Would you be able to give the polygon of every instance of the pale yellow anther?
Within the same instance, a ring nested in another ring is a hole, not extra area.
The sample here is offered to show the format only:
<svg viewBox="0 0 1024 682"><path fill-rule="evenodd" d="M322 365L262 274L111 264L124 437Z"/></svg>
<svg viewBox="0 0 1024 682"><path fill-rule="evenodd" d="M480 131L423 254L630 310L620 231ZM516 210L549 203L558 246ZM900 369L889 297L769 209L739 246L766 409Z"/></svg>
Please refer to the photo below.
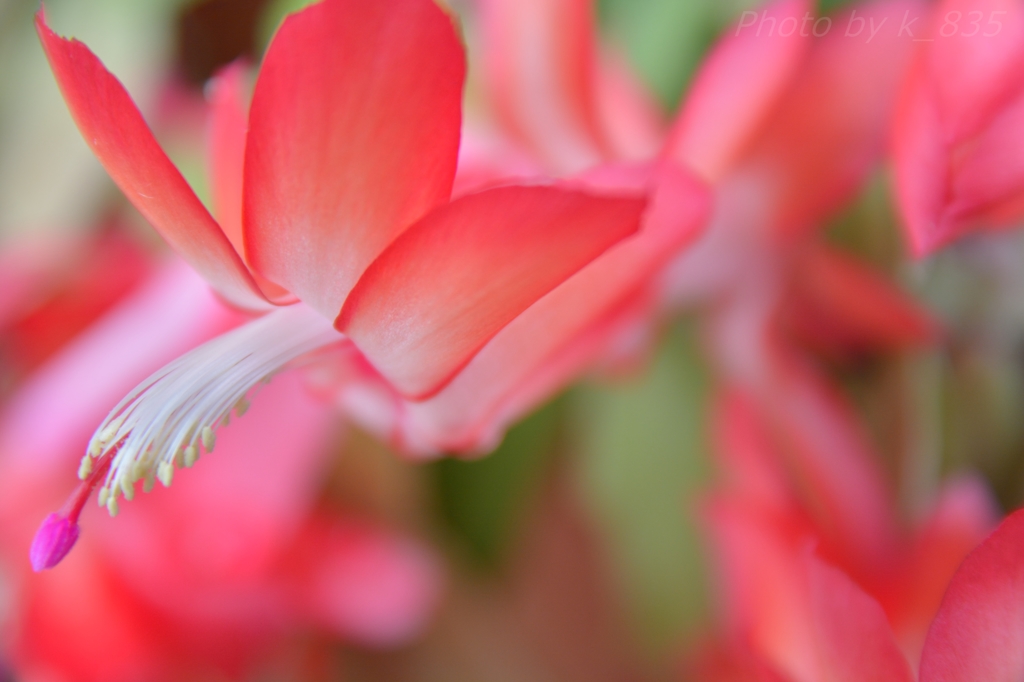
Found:
<svg viewBox="0 0 1024 682"><path fill-rule="evenodd" d="M184 466L185 456L185 452L187 448L181 448L175 453L174 460L174 464L178 467Z"/></svg>
<svg viewBox="0 0 1024 682"><path fill-rule="evenodd" d="M81 461L78 473L79 480L85 480L93 472L93 461L91 457L85 456Z"/></svg>
<svg viewBox="0 0 1024 682"><path fill-rule="evenodd" d="M158 467L157 475L164 487L170 487L173 479L174 470L174 466L171 462L163 461Z"/></svg>
<svg viewBox="0 0 1024 682"><path fill-rule="evenodd" d="M235 407L235 412L238 418L243 416L248 410L251 404L245 397L239 400Z"/></svg>
<svg viewBox="0 0 1024 682"><path fill-rule="evenodd" d="M117 500L115 496L111 494L106 502L106 506L107 510L111 517L116 517L119 511L118 506Z"/></svg>
<svg viewBox="0 0 1024 682"><path fill-rule="evenodd" d="M125 417L121 416L112 421L98 436L98 441L101 446L110 444L116 437L117 433L124 421Z"/></svg>
<svg viewBox="0 0 1024 682"><path fill-rule="evenodd" d="M215 446L216 441L215 432L208 426L204 426L201 433L201 438L203 445L207 452L212 452Z"/></svg>
<svg viewBox="0 0 1024 682"><path fill-rule="evenodd" d="M192 467L197 460L199 455L198 450L195 446L190 446L185 449L184 456L184 463L186 467Z"/></svg>
<svg viewBox="0 0 1024 682"><path fill-rule="evenodd" d="M109 490L108 487L104 485L99 490L97 496L97 500L100 507L106 506L109 494Z"/></svg>
<svg viewBox="0 0 1024 682"><path fill-rule="evenodd" d="M231 415L230 411L229 411L223 415L220 420L220 426L225 427L230 425Z"/></svg>
<svg viewBox="0 0 1024 682"><path fill-rule="evenodd" d="M98 458L102 453L102 444L97 440L95 439L90 442L88 450L88 455L94 458Z"/></svg>
<svg viewBox="0 0 1024 682"><path fill-rule="evenodd" d="M151 471L144 479L143 490L144 493L150 493L154 487L155 483L155 478Z"/></svg>
<svg viewBox="0 0 1024 682"><path fill-rule="evenodd" d="M132 465L130 469L130 481L133 485L144 476L146 467L141 460L136 460Z"/></svg>
<svg viewBox="0 0 1024 682"><path fill-rule="evenodd" d="M133 500L134 494L134 483L123 478L120 481L120 488L126 500L130 501Z"/></svg>

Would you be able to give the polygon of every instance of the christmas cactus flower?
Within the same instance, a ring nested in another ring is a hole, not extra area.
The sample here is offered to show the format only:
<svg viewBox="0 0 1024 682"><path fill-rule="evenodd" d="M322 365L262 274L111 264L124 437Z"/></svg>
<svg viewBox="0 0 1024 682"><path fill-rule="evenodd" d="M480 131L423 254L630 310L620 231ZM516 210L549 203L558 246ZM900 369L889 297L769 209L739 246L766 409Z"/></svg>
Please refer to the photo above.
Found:
<svg viewBox="0 0 1024 682"><path fill-rule="evenodd" d="M459 144L464 56L450 17L430 0L392 0L370 3L353 0L325 0L285 19L268 48L257 77L248 114L239 106L242 79L229 71L214 88L214 184L222 223L216 222L157 143L127 92L84 44L55 35L41 11L36 20L38 33L66 102L84 137L124 194L170 244L228 302L259 316L172 362L129 393L96 430L79 472L83 482L63 512L47 517L32 557L37 568L53 566L74 544L80 507L97 485L99 502L116 515L119 495L132 500L137 482L170 484L176 467L193 464L202 452L214 449L217 428L244 412L255 389L288 364L314 350L347 343L401 396L422 401L444 389L490 340L527 309L604 252L638 230L646 204L643 193L597 193L576 185L501 186L450 200Z"/></svg>

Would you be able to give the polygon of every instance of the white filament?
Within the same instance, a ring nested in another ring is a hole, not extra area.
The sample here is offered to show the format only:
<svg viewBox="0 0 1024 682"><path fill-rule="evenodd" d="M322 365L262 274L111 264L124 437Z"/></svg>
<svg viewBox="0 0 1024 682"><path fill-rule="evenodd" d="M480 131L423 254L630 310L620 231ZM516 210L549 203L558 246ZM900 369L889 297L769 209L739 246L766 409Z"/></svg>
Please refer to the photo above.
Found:
<svg viewBox="0 0 1024 682"><path fill-rule="evenodd" d="M147 492L152 486L155 477L169 487L176 467L194 465L202 449L210 453L215 447L216 429L228 423L232 409L239 418L246 411L253 393L275 373L306 353L343 340L330 321L301 303L276 310L216 338L181 356L152 375L133 390L115 407L95 431L79 473L92 471L92 460L115 450L105 482L98 495L98 502L116 516L118 494L132 500L136 482L144 478Z"/></svg>

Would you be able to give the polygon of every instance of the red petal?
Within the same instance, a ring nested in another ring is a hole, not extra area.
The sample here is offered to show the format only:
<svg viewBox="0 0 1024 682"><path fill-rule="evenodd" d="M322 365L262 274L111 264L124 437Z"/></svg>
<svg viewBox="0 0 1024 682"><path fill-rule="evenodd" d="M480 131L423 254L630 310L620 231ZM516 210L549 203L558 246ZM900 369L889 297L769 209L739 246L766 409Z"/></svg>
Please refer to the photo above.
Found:
<svg viewBox="0 0 1024 682"><path fill-rule="evenodd" d="M732 389L719 400L714 421L716 460L722 470L723 477L730 490L746 499L769 508L785 510L794 503L790 489L791 482L787 480L783 462L776 449L769 426L751 399L741 391Z"/></svg>
<svg viewBox="0 0 1024 682"><path fill-rule="evenodd" d="M905 651L917 653L914 658L919 658L929 626L935 617L947 588L958 567L964 559L995 527L1000 517L986 483L976 478L953 479L946 484L929 517L916 534L904 570L894 583L890 595L884 601L895 631L899 633Z"/></svg>
<svg viewBox="0 0 1024 682"><path fill-rule="evenodd" d="M568 310L568 300L556 290L501 331L444 390L428 401L400 404L393 436L399 446L415 456L443 452L478 454L489 452L498 446L507 428L607 358L625 336L627 340L646 328L652 315L651 306L643 297L628 300L587 327L576 329L580 319L570 314L568 324L555 326L555 312ZM560 304L546 303L556 297L562 299Z"/></svg>
<svg viewBox="0 0 1024 682"><path fill-rule="evenodd" d="M881 606L844 574L813 556L806 559L819 661L824 673L822 678L834 682L913 682L913 675L906 659L901 652Z"/></svg>
<svg viewBox="0 0 1024 682"><path fill-rule="evenodd" d="M356 0L327 0L288 17L278 31L265 56L252 101L244 174L244 230L248 261L266 278L284 286L326 316L334 317L366 266L403 230L449 196L454 175L459 139L464 58L450 19L432 0L397 0L385 3Z"/></svg>
<svg viewBox="0 0 1024 682"><path fill-rule="evenodd" d="M1024 197L1024 156L1017 152L1024 147L1024 91L1017 98L1002 108L984 132L965 146L963 156L954 162L949 213L990 226L1017 227L1024 212L1021 204Z"/></svg>
<svg viewBox="0 0 1024 682"><path fill-rule="evenodd" d="M263 310L267 303L231 243L160 147L123 86L81 42L58 37L47 25L41 11L36 16L36 28L65 100L84 138L126 197L178 252L224 297L238 306Z"/></svg>
<svg viewBox="0 0 1024 682"><path fill-rule="evenodd" d="M962 229L951 222L945 203L949 194L950 164L933 91L925 75L924 60L918 60L911 68L894 118L893 137L896 195L912 251L919 256L928 254L960 235Z"/></svg>
<svg viewBox="0 0 1024 682"><path fill-rule="evenodd" d="M1024 8L1018 0L944 0L935 10L932 30L934 41L927 48L927 78L935 89L935 102L942 121L942 140L947 143L955 143L979 132L1004 103L1024 86Z"/></svg>
<svg viewBox="0 0 1024 682"><path fill-rule="evenodd" d="M807 0L776 0L760 12L746 11L736 26L730 30L705 60L675 124L666 152L669 157L688 165L711 181L719 179L760 126L796 72L811 42L797 30L786 37L774 34L775 24L791 19L799 22L811 12L812 3ZM761 35L756 25L748 25L745 21L752 16L774 30L771 34Z"/></svg>
<svg viewBox="0 0 1024 682"><path fill-rule="evenodd" d="M923 307L877 271L853 257L823 245L816 245L805 252L797 264L795 286L789 302L792 323L812 341L818 340L827 345L826 350L840 355L878 349L887 350L925 345L937 338L938 326Z"/></svg>
<svg viewBox="0 0 1024 682"><path fill-rule="evenodd" d="M504 128L559 173L578 172L600 161L606 153L597 117L594 82L596 69L592 0L487 0L483 3L484 65L496 113Z"/></svg>
<svg viewBox="0 0 1024 682"><path fill-rule="evenodd" d="M768 513L743 498L734 496L711 499L705 506L701 519L710 532L715 561L715 577L722 598L726 625L735 636L750 642L753 649L779 671L796 680L828 679L820 676L811 602L804 570L800 561L800 550L812 540L805 535L805 529L792 524L788 519Z"/></svg>
<svg viewBox="0 0 1024 682"><path fill-rule="evenodd" d="M782 103L767 123L744 166L770 178L776 213L768 220L776 231L795 238L814 228L855 194L884 153L899 87L911 57L914 42L898 35L903 16L925 15L925 5L914 0L877 0L856 5L857 18L865 20L865 38L848 37L842 27L848 27L854 18L849 12L833 17L836 28L815 45L793 86L785 95ZM871 29L872 21L878 32L869 42L866 35Z"/></svg>
<svg viewBox="0 0 1024 682"><path fill-rule="evenodd" d="M920 256L931 252L974 229L1014 223L1024 211L1024 168L1011 150L1019 144L1022 104L1020 95L1024 82L1021 41L1024 37L1024 8L1014 0L947 0L936 9L933 32L938 34L921 56L905 86L894 132L897 190L904 221L914 251ZM951 36L946 33L960 26Z"/></svg>
<svg viewBox="0 0 1024 682"><path fill-rule="evenodd" d="M928 635L922 656L920 682L1016 682L1024 677L1024 553L1024 511L1018 511L1005 519L995 532L967 557L952 580Z"/></svg>
<svg viewBox="0 0 1024 682"><path fill-rule="evenodd" d="M636 231L646 202L640 199L608 198L551 187L506 187L464 197L427 216L392 244L368 269L350 295L335 325L352 339L373 365L405 395L421 398L436 392L492 337L524 310L617 242Z"/></svg>
<svg viewBox="0 0 1024 682"><path fill-rule="evenodd" d="M342 638L372 647L393 647L404 643L421 631L437 604L442 580L439 562L428 547L380 528L352 520L338 520L320 514L301 532L289 559L289 569L299 593L297 607L315 622Z"/></svg>
<svg viewBox="0 0 1024 682"><path fill-rule="evenodd" d="M406 406L406 425L410 437L436 449L471 451L493 447L510 420L525 412L575 378L592 363L620 334L636 329L650 313L642 306L646 288L669 260L699 235L711 207L707 187L669 164L662 171L642 227L636 235L617 244L503 328L442 392L429 400Z"/></svg>

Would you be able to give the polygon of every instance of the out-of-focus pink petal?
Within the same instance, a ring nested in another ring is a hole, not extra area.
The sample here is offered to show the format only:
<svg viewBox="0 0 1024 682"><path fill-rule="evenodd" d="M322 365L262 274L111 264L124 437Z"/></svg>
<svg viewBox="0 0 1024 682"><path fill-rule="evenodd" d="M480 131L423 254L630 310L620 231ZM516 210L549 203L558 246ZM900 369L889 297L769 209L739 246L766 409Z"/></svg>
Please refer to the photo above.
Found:
<svg viewBox="0 0 1024 682"><path fill-rule="evenodd" d="M1015 99L1002 107L982 134L968 144L963 153L953 160L948 211L953 216L973 217L975 221L991 227L1017 226L1024 212L1024 156L1015 152L1024 147L1024 90Z"/></svg>
<svg viewBox="0 0 1024 682"><path fill-rule="evenodd" d="M327 317L335 318L347 294L369 263L403 230L449 196L456 164L460 128L464 57L450 18L432 0L398 0L386 3L351 0L325 0L285 19L264 57L251 104L244 173L243 227L248 261L266 278L287 288Z"/></svg>
<svg viewBox="0 0 1024 682"><path fill-rule="evenodd" d="M816 526L831 552L839 552L846 566L867 569L886 559L893 548L896 522L890 494L878 465L879 459L847 404L809 367L780 344L768 331L768 323L751 315L741 307L735 306L718 320L716 342L722 351L721 358L739 386L753 397L771 427L788 472L795 482L805 508L813 511Z"/></svg>
<svg viewBox="0 0 1024 682"><path fill-rule="evenodd" d="M799 256L795 265L793 295L787 299L786 321L807 339L829 347L826 351L850 352L896 349L924 345L934 340L938 332L938 325L923 307L877 271L854 258L824 245L815 245Z"/></svg>
<svg viewBox="0 0 1024 682"><path fill-rule="evenodd" d="M847 406L815 377L797 370L787 377L779 377L778 389L762 396L769 404L782 447L809 507L813 509L823 536L850 565L862 568L883 559L892 548L895 519L890 496L878 466L877 456Z"/></svg>
<svg viewBox="0 0 1024 682"><path fill-rule="evenodd" d="M594 41L595 24L592 12L592 0L483 0L481 4L485 52L483 62L495 112L503 127L559 174L576 173L595 164L607 155L595 104L595 85L596 55Z"/></svg>
<svg viewBox="0 0 1024 682"><path fill-rule="evenodd" d="M943 142L955 143L978 133L1000 106L1019 92L1024 83L1024 7L1018 0L945 0L935 7L930 35L935 40L927 46L927 78L934 88L935 103L940 116Z"/></svg>
<svg viewBox="0 0 1024 682"><path fill-rule="evenodd" d="M946 204L950 191L950 162L932 87L927 79L924 59L918 59L912 66L906 82L894 117L893 130L893 147L896 193L912 251L919 256L925 255L960 236L967 225L957 223L955 216L949 215Z"/></svg>
<svg viewBox="0 0 1024 682"><path fill-rule="evenodd" d="M1005 519L995 531L966 558L951 581L939 611L929 631L922 655L920 674L920 682L973 682L983 680L994 682L1011 682L1024 678L1024 607L1024 511L1018 511Z"/></svg>
<svg viewBox="0 0 1024 682"><path fill-rule="evenodd" d="M240 647L236 653L241 658L253 640L281 631L295 621L286 588L275 579L277 563L287 551L311 510L335 432L332 408L310 396L295 373L279 374L254 397L247 415L218 431L216 451L203 456L195 468L178 470L171 489L158 488L126 505L115 520L101 514L90 522L89 532L95 534L120 581L146 603L173 620L189 651L200 651L215 660L225 656L220 647Z"/></svg>
<svg viewBox="0 0 1024 682"><path fill-rule="evenodd" d="M41 10L36 16L36 28L64 98L85 140L128 199L182 257L186 260L227 300L240 307L258 310L270 307L228 239L160 147L125 89L83 43L58 36L47 26Z"/></svg>
<svg viewBox="0 0 1024 682"><path fill-rule="evenodd" d="M946 485L931 514L916 534L903 571L889 591L880 596L889 613L889 617L904 649L917 659L924 643L928 628L935 616L952 577L963 560L991 531L997 523L999 516L995 503L984 482L976 478L959 478Z"/></svg>
<svg viewBox="0 0 1024 682"><path fill-rule="evenodd" d="M777 510L785 509L790 503L789 483L786 479L782 461L775 449L769 427L751 399L740 390L732 390L720 399L714 423L715 428L716 454L729 489L749 500Z"/></svg>
<svg viewBox="0 0 1024 682"><path fill-rule="evenodd" d="M50 295L63 274L75 261L75 254L88 246L83 238L67 236L33 236L7 240L0 252L0 329L7 330Z"/></svg>
<svg viewBox="0 0 1024 682"><path fill-rule="evenodd" d="M751 646L781 672L795 680L810 682L821 679L811 600L801 556L811 540L804 528L791 525L785 517L777 517L749 504L741 497L723 497L708 501L703 511L703 519L710 533L715 557L717 586L725 606L726 626L731 636L750 642Z"/></svg>
<svg viewBox="0 0 1024 682"><path fill-rule="evenodd" d="M208 125L207 158L212 195L213 210L220 226L238 254L244 254L244 245L242 231L242 193L243 171L247 125L247 100L245 92L245 63L238 61L224 68L214 76L209 85L210 112Z"/></svg>
<svg viewBox="0 0 1024 682"><path fill-rule="evenodd" d="M599 119L611 152L615 158L627 161L644 161L655 157L661 145L664 125L663 117L656 103L631 71L625 59L616 53L611 53L599 61L595 87L595 94Z"/></svg>
<svg viewBox="0 0 1024 682"><path fill-rule="evenodd" d="M681 170L668 166L663 169L640 231L613 247L538 302L500 331L439 394L424 402L407 405L407 416L415 431L425 431L434 450L468 451L493 445L497 427L510 417L555 389L555 383L564 382L580 371L583 359L592 357L596 347L607 347L606 342L625 327L632 328L637 322L630 310L637 296L641 295L652 274L699 233L709 211L709 195L706 187Z"/></svg>
<svg viewBox="0 0 1024 682"><path fill-rule="evenodd" d="M374 366L405 395L419 399L438 391L498 331L534 303L613 245L637 231L646 203L645 199L605 197L551 187L506 187L467 196L431 213L397 239L367 270L349 296L335 326L353 340Z"/></svg>
<svg viewBox="0 0 1024 682"><path fill-rule="evenodd" d="M537 179L545 177L545 173L537 160L507 137L499 134L478 122L466 121L463 127L459 151L458 170L453 187L452 197L457 198L489 188L516 183L536 183Z"/></svg>
<svg viewBox="0 0 1024 682"><path fill-rule="evenodd" d="M808 0L774 0L758 12L746 11L736 26L731 28L706 59L675 122L665 153L671 158L687 165L712 182L719 179L759 128L795 74L810 44L809 33L802 36L799 28L784 36L776 29L779 22L800 24L811 11L813 3ZM764 21L764 36L755 24L746 23L751 16L756 14L756 22Z"/></svg>
<svg viewBox="0 0 1024 682"><path fill-rule="evenodd" d="M297 541L294 574L301 609L322 626L345 639L373 647L388 647L402 644L417 634L424 626L440 596L441 574L438 560L423 546L368 524L354 521L338 522L323 518L311 523Z"/></svg>
<svg viewBox="0 0 1024 682"><path fill-rule="evenodd" d="M913 674L897 643L880 605L844 574L812 555L804 558L808 576L819 662L824 672L821 678L833 682L913 682Z"/></svg>
<svg viewBox="0 0 1024 682"><path fill-rule="evenodd" d="M28 372L47 359L135 288L152 270L151 258L142 246L114 229L107 233L84 239L64 236L61 247L50 243L48 238L31 238L12 247L11 252L0 255L2 278L0 299L11 296L9 303L0 300L0 327L3 331L3 354L16 372Z"/></svg>
<svg viewBox="0 0 1024 682"><path fill-rule="evenodd" d="M241 321L241 317L224 306L211 293L205 282L183 263L177 261L156 274L150 281L124 300L39 369L13 397L4 410L0 433L0 466L6 483L4 496L0 496L0 523L5 531L24 538L25 548L32 531L27 527L38 523L47 507L56 507L73 484L75 463L84 453L94 427L122 396L146 376L179 355Z"/></svg>
<svg viewBox="0 0 1024 682"><path fill-rule="evenodd" d="M729 641L725 643L715 643L702 644L696 653L684 665L685 679L697 682L787 682L787 679L774 669L745 643Z"/></svg>
<svg viewBox="0 0 1024 682"><path fill-rule="evenodd" d="M1024 213L1024 167L1011 150L1020 144L1024 105L1021 94L1024 87L1024 6L1014 0L945 0L935 8L931 29L931 40L920 54L904 89L893 131L897 194L911 245L916 255L925 255L973 230L1011 225Z"/></svg>
<svg viewBox="0 0 1024 682"><path fill-rule="evenodd" d="M244 156L248 124L248 99L246 91L246 63L240 60L226 67L215 75L210 84L210 108L207 139L208 164L212 193L214 213L221 227L238 254L245 255L242 218ZM257 273L252 273L260 289L271 299L280 304L293 302L297 299L280 286L268 281Z"/></svg>
<svg viewBox="0 0 1024 682"><path fill-rule="evenodd" d="M10 648L19 673L30 679L74 680L84 682L129 682L142 679L169 682L173 677L164 670L169 662L163 658L154 643L160 641L159 626L139 612L130 595L107 574L96 548L83 541L61 570L31 577L22 589L20 603L22 610L18 629Z"/></svg>
<svg viewBox="0 0 1024 682"><path fill-rule="evenodd" d="M833 18L838 27L849 26L854 10L868 32L877 26L877 33L872 39L851 37L837 28L813 45L801 71L762 130L744 163L762 172L772 188L775 209L766 222L778 234L793 238L801 237L850 199L879 161L885 149L898 91L911 58L914 42L898 35L904 16L925 15L925 4L916 0L872 0Z"/></svg>

